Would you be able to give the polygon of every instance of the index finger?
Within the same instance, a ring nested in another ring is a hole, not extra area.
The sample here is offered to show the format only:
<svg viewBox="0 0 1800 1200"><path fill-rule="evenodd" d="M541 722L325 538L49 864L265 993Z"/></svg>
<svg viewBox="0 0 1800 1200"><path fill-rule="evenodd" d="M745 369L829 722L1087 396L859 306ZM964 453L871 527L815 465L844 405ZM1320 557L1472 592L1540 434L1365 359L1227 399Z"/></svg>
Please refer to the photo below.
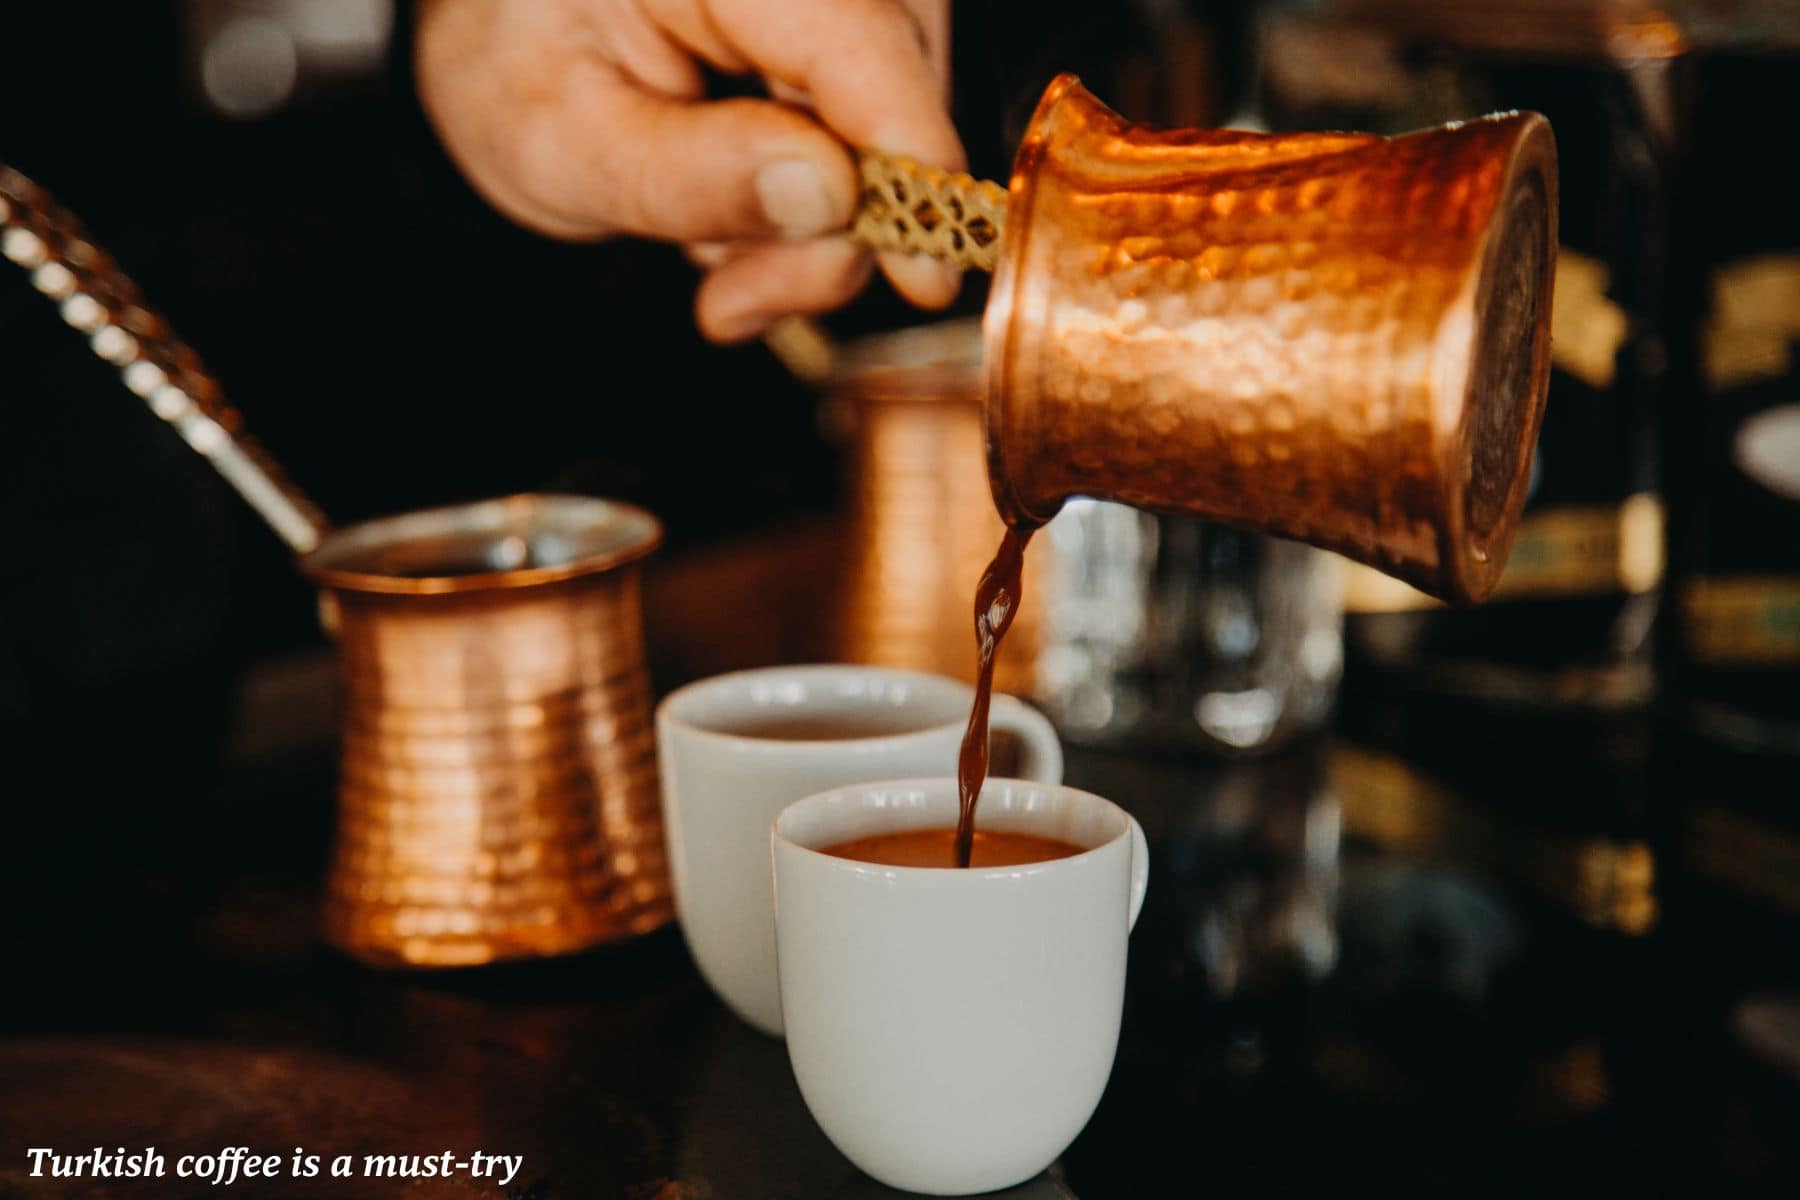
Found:
<svg viewBox="0 0 1800 1200"><path fill-rule="evenodd" d="M693 42L722 40L732 53L765 77L810 96L820 119L849 144L905 155L931 165L960 169L964 163L963 151L945 104L945 83L938 65L943 30L896 0L652 0L662 25L679 40L690 41L683 27L694 28ZM694 5L699 13L678 13Z"/></svg>
<svg viewBox="0 0 1800 1200"><path fill-rule="evenodd" d="M716 27L755 68L771 80L808 94L822 123L852 145L907 156L925 164L960 170L966 159L946 106L947 10L923 0L787 0L773 5L764 0L709 0ZM925 307L941 307L955 297L961 281L958 269L922 256L889 252L880 256L883 271L903 295Z"/></svg>

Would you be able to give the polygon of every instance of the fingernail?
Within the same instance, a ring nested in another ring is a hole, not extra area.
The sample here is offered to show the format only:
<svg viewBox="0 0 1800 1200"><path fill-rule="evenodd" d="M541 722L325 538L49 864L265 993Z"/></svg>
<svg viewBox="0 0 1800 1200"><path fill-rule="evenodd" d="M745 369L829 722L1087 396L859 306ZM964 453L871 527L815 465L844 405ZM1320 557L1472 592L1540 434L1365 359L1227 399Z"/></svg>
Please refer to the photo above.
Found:
<svg viewBox="0 0 1800 1200"><path fill-rule="evenodd" d="M760 169L755 178L755 187L764 215L787 238L800 238L817 236L833 231L841 222L822 175L812 163L798 159L786 159L769 163Z"/></svg>
<svg viewBox="0 0 1800 1200"><path fill-rule="evenodd" d="M761 334L775 321L776 317L753 310L739 313L715 313L707 323L706 334L711 340L723 344L733 344L743 342Z"/></svg>

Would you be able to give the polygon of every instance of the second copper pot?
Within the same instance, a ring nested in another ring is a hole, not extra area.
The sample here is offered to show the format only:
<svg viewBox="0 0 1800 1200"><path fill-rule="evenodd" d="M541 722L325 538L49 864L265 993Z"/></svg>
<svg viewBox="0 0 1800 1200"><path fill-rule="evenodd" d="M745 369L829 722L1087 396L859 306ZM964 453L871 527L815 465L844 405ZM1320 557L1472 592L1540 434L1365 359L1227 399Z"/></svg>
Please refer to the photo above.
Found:
<svg viewBox="0 0 1800 1200"><path fill-rule="evenodd" d="M339 824L327 889L326 937L341 949L372 963L447 966L564 953L655 928L673 917L661 822L639 588L641 561L660 543L661 527L649 513L628 505L576 496L519 496L381 519L331 532L301 565L318 584L339 640L345 696Z"/></svg>
<svg viewBox="0 0 1800 1200"><path fill-rule="evenodd" d="M981 331L977 321L956 320L866 338L843 348L827 405L831 425L847 434L853 485L851 531L839 605L836 653L844 660L927 671L975 682L977 656L971 630L973 589L1004 531L987 486L982 411ZM1045 544L1038 542L1027 553L1024 592L1034 600L1023 607L996 664L996 688L1030 695L1039 640Z"/></svg>

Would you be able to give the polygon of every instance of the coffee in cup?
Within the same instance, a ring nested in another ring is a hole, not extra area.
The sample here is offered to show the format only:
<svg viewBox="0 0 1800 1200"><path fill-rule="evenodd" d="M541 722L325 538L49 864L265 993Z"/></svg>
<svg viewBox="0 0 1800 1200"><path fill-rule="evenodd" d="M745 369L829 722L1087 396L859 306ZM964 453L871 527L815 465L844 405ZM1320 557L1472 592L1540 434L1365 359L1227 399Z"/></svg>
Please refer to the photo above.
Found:
<svg viewBox="0 0 1800 1200"><path fill-rule="evenodd" d="M779 976L788 1051L804 1101L831 1141L864 1172L896 1188L945 1195L984 1192L1016 1184L1041 1172L1069 1145L1091 1116L1111 1072L1123 1006L1127 937L1144 897L1148 855L1142 832L1130 815L1098 796L1057 785L989 779L980 797L981 831L999 858L1044 854L1035 860L958 869L950 864L959 802L957 780L941 778L848 786L809 797L783 810L773 834ZM944 865L910 866L877 861L917 852Z"/></svg>
<svg viewBox="0 0 1800 1200"><path fill-rule="evenodd" d="M955 827L873 834L818 848L823 854L876 865L934 868L958 868ZM1083 847L1060 839L1019 832L977 830L974 835L970 868L1018 866L1064 858L1083 852Z"/></svg>
<svg viewBox="0 0 1800 1200"><path fill-rule="evenodd" d="M683 687L666 698L656 712L664 816L677 914L686 942L704 979L737 1014L763 1032L779 1035L783 1027L776 975L770 848L770 827L781 809L807 794L868 780L948 773L953 767L973 694L969 685L948 678L891 668L829 665L774 668L723 675ZM994 725L1014 736L1021 749L1020 775L1056 783L1062 772L1061 748L1048 719L1012 697L995 697Z"/></svg>

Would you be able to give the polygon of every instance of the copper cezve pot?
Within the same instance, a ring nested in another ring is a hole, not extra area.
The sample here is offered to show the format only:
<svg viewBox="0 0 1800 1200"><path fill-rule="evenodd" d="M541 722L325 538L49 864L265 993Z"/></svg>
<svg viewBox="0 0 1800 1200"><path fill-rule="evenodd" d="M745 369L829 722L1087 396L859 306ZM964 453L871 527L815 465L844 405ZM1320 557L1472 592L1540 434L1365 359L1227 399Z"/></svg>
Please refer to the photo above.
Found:
<svg viewBox="0 0 1800 1200"><path fill-rule="evenodd" d="M568 952L660 926L673 915L661 822L639 589L641 562L662 539L658 521L634 506L578 496L525 495L386 518L331 532L300 564L320 588L340 649L345 695L339 825L327 887L324 930L332 943L368 961L417 965L455 965Z"/></svg>
<svg viewBox="0 0 1800 1200"><path fill-rule="evenodd" d="M1019 149L1008 189L874 155L862 160L868 198L856 235L883 248L911 248L996 272L985 318L989 468L995 499L1010 525L1041 525L1071 496L1083 495L1214 520L1311 542L1376 566L1441 597L1468 603L1492 592L1515 534L1546 394L1556 215L1556 155L1548 122L1534 113L1503 114L1392 138L1350 133L1263 134L1226 130L1161 130L1124 121L1065 74L1045 93Z"/></svg>
<svg viewBox="0 0 1800 1200"><path fill-rule="evenodd" d="M825 413L848 442L851 490L851 521L839 607L836 647L840 659L933 672L974 681L976 666L967 629L970 594L1004 529L989 492L985 456L980 327L970 318L864 338L839 351ZM995 677L999 691L1031 693L1042 605L1024 607L1000 652ZM1026 590L1040 597L1046 547L1036 543L1026 557Z"/></svg>
<svg viewBox="0 0 1800 1200"><path fill-rule="evenodd" d="M390 965L451 966L567 952L653 929L673 918L663 840L639 594L640 563L661 541L657 520L633 506L577 496L522 496L407 514L336 530L245 433L216 381L74 219L31 181L0 164L0 254L19 265L135 392L223 475L300 557L303 570L321 586L324 622L338 637L345 695L339 823L327 890L325 932L331 943L365 961Z"/></svg>

